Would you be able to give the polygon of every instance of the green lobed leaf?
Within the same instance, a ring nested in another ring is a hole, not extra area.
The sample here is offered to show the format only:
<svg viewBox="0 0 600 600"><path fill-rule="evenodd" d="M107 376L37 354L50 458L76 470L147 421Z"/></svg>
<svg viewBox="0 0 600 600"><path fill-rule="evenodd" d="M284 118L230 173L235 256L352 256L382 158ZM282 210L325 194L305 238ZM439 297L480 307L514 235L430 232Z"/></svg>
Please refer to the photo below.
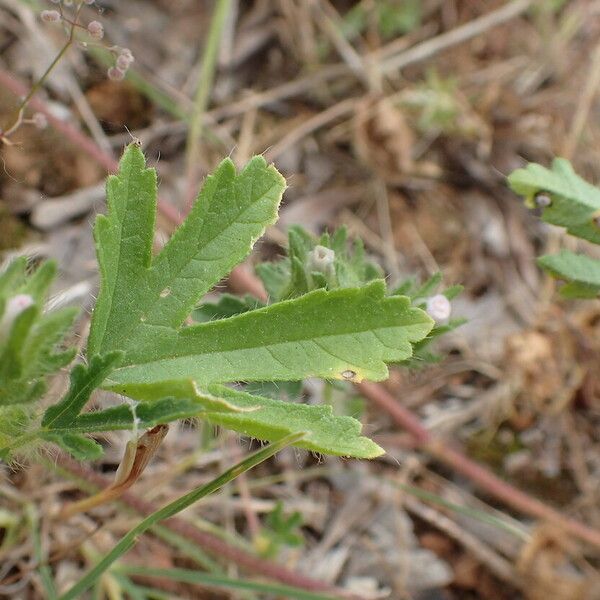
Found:
<svg viewBox="0 0 600 600"><path fill-rule="evenodd" d="M193 379L200 386L217 382L298 380L313 376L359 381L365 378L382 381L389 374L385 362L398 362L412 356L412 344L423 339L432 328L433 321L423 310L411 307L407 297L385 297L385 282L376 281L363 287L329 291L317 290L299 298L279 303L229 318L187 327L179 331L164 328L160 339L151 336L126 353L118 369L113 372L105 384L107 388L128 395L131 384L148 384L166 380Z"/></svg>
<svg viewBox="0 0 600 600"><path fill-rule="evenodd" d="M24 359L26 376L30 378L40 377L57 371L71 362L76 354L76 349L72 348L61 351L56 351L56 346L61 342L72 326L79 311L75 308L67 308L53 311L42 315L35 324L24 346Z"/></svg>
<svg viewBox="0 0 600 600"><path fill-rule="evenodd" d="M11 380L20 380L23 376L25 363L23 353L30 332L34 325L35 321L39 314L39 309L34 303L17 315L11 327L4 345L4 349L0 356L0 399L4 396L2 392L2 386Z"/></svg>
<svg viewBox="0 0 600 600"><path fill-rule="evenodd" d="M73 359L75 351L57 349L72 325L78 311L74 307L44 313L42 309L49 287L56 273L56 264L51 261L42 264L31 274L27 274L27 260L23 257L11 262L0 276L0 323L2 327L0 334L0 405L30 403L40 397L45 391L45 377L65 366ZM11 325L9 321L2 322L6 305L12 297L25 293L31 296L34 304L16 316Z"/></svg>
<svg viewBox="0 0 600 600"><path fill-rule="evenodd" d="M569 161L558 157L553 161L551 170L532 162L525 168L514 171L508 178L509 185L516 193L523 196L528 207L535 208L540 195L546 196L551 203L542 210L542 219L548 223L566 228L571 235L600 244L600 227L593 221L600 213L600 190L577 175Z"/></svg>
<svg viewBox="0 0 600 600"><path fill-rule="evenodd" d="M524 196L528 206L533 208L540 204L542 208L542 219L550 224L565 227L568 233L596 244L600 244L600 190L577 175L569 161L557 158L553 161L551 171L537 164L529 164L526 169L519 169L510 175L509 182L513 190ZM566 284L561 289L561 295L570 298L592 298L600 295L600 261L568 251L563 251L556 255L540 257L537 263L554 276L565 280Z"/></svg>
<svg viewBox="0 0 600 600"><path fill-rule="evenodd" d="M57 271L57 266L55 261L51 260L47 260L42 263L26 280L19 293L30 294L38 304L42 304L48 293L50 286L56 275Z"/></svg>
<svg viewBox="0 0 600 600"><path fill-rule="evenodd" d="M261 157L254 157L238 175L231 160L226 159L206 181L195 205L183 224L174 234L158 256L152 259L151 251L156 203L156 177L153 169L146 169L143 153L136 145L130 145L124 153L118 174L108 179L108 214L97 218L95 234L102 278L100 291L93 317L88 347L88 355L135 346L140 337L160 336L162 327L178 328L200 298L249 253L254 242L275 219L285 184L283 177Z"/></svg>
<svg viewBox="0 0 600 600"><path fill-rule="evenodd" d="M71 425L75 420L89 399L93 391L98 388L120 359L122 354L119 350L102 356L93 356L88 366L81 364L76 365L71 372L69 388L65 396L61 401L47 409L42 420L42 426L49 429L53 429Z"/></svg>
<svg viewBox="0 0 600 600"><path fill-rule="evenodd" d="M564 250L555 255L549 255L543 256L538 259L538 263L555 277L563 279L569 283L561 289L561 293L568 297L582 297L586 298L598 296L600 293L600 261L587 256Z"/></svg>
<svg viewBox="0 0 600 600"><path fill-rule="evenodd" d="M107 215L98 215L95 222L94 233L101 280L99 293L93 314L87 349L88 357L103 354L108 350L118 349L123 339L130 335L133 328L139 323L143 308L141 304L145 293L146 272L152 261L152 247L156 209L156 174L154 170L145 168L145 158L140 148L133 144L125 150L120 162L118 174L107 178Z"/></svg>
<svg viewBox="0 0 600 600"><path fill-rule="evenodd" d="M306 432L305 437L294 445L313 451L328 454L361 458L373 458L383 454L383 450L371 440L360 435L362 426L359 421L347 416L334 416L331 406L287 403L238 391L221 385L211 385L206 390L212 396L221 397L240 409L247 409L229 413L209 412L202 417L213 423L224 426L237 432L263 440L277 440L289 434Z"/></svg>

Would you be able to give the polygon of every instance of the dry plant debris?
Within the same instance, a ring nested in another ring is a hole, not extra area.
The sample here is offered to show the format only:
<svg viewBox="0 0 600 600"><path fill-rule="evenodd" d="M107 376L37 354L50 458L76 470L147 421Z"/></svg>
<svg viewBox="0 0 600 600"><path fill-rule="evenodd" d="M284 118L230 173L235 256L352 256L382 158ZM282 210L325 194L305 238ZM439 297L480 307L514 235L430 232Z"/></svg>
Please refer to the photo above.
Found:
<svg viewBox="0 0 600 600"><path fill-rule="evenodd" d="M97 283L90 237L92 214L105 210L98 187L126 143L138 138L161 177L163 211L154 245L161 247L186 208L187 190L229 154L238 166L255 153L265 153L289 179L281 220L258 250L265 260L279 256L288 225L300 222L316 233L344 224L364 241L369 255L397 280L416 271L425 279L441 269L447 282L465 285L454 311L470 320L437 345L441 361L418 370L394 372L385 387L435 438L463 451L536 500L596 531L600 528L600 303L560 301L548 280L535 266L535 256L574 243L530 215L506 186L504 176L529 160L548 164L553 156L567 156L584 177L599 183L598 112L600 5L597 1L429 0L425 1L231 0L220 34L207 104L200 107L201 132L193 155L198 171L191 178L186 166L186 143L216 2L144 0L121 2L98 0L81 7L85 22L102 21L105 46L132 49L126 77L106 76L122 54L73 47L37 95L26 118L45 113L49 127L39 120L22 126L0 150L0 251L4 260L15 253L58 258L62 274L55 292L57 301L90 307ZM402 430L378 402L353 395L307 382L305 394L311 402L330 401L340 413L361 416L373 438L388 451L385 458L365 464L287 450L231 488L196 505L182 517L152 531L123 561L124 566L193 570L244 579L257 578L365 598L537 598L599 599L598 550L472 483L437 451ZM117 501L55 524L55 514L118 468L128 439L113 432L102 441L107 454L87 471L58 455L45 456L45 466L25 464L0 470L0 597L46 598L42 569L49 569L60 592L68 588L147 511L208 480L241 455L239 444L225 433L183 422L173 427L137 482ZM42 74L65 40L61 27L39 19L41 10L55 10L55 3L0 0L0 126L10 126L17 101ZM206 583L114 570L101 579L100 597L134 597L146 587L173 598L271 598L277 594L217 590ZM287 544L284 533L267 524L282 500L285 518L299 511L302 546ZM262 292L243 270L230 279L231 290ZM108 392L94 397L97 406L110 407L115 400ZM265 543L277 545L277 555L265 558ZM88 326L85 316L77 326L83 336Z"/></svg>

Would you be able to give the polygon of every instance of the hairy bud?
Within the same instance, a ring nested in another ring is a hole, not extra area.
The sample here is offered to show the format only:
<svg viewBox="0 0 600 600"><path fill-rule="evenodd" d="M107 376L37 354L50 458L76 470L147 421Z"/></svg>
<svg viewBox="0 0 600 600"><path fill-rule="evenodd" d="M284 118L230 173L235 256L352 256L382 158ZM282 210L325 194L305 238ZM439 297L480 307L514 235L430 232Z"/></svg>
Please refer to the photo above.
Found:
<svg viewBox="0 0 600 600"><path fill-rule="evenodd" d="M90 36L95 39L100 40L104 37L104 29L102 24L98 21L92 21L87 25L87 30Z"/></svg>
<svg viewBox="0 0 600 600"><path fill-rule="evenodd" d="M121 57L122 56L126 56L130 63L133 63L135 59L132 52L129 48L122 48L120 52Z"/></svg>
<svg viewBox="0 0 600 600"><path fill-rule="evenodd" d="M130 66L133 58L128 55L124 54L120 54L116 60L115 65L118 69L123 71L127 71Z"/></svg>
<svg viewBox="0 0 600 600"><path fill-rule="evenodd" d="M113 81L120 81L124 79L125 73L124 71L115 66L109 68L107 72L108 78Z"/></svg>
<svg viewBox="0 0 600 600"><path fill-rule="evenodd" d="M442 294L438 294L427 299L426 304L426 312L437 322L444 322L451 316L451 302Z"/></svg>
<svg viewBox="0 0 600 600"><path fill-rule="evenodd" d="M535 204L538 208L544 208L548 207L552 205L552 200L549 194L544 192L540 192L535 195L534 200Z"/></svg>
<svg viewBox="0 0 600 600"><path fill-rule="evenodd" d="M334 250L325 247L318 244L308 255L308 265L311 270L326 274L331 272L333 269L335 258L335 254Z"/></svg>
<svg viewBox="0 0 600 600"><path fill-rule="evenodd" d="M46 22L56 22L60 21L61 17L59 12L55 10L45 10L41 12L41 19Z"/></svg>

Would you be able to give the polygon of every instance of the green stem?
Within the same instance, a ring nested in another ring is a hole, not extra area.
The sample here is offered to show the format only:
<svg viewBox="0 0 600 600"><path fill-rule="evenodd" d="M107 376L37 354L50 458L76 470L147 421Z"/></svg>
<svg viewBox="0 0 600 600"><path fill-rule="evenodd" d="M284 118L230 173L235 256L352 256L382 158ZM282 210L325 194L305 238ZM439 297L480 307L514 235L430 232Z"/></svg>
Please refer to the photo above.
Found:
<svg viewBox="0 0 600 600"><path fill-rule="evenodd" d="M285 598L299 600L334 600L333 596L303 590L280 584L261 582L253 580L242 580L199 572L195 570L179 568L160 569L132 566L124 566L118 568L118 573L123 573L129 576L140 576L148 578L157 577L190 584L223 589L259 592Z"/></svg>
<svg viewBox="0 0 600 600"><path fill-rule="evenodd" d="M54 600L58 597L52 576L52 573L47 561L42 545L40 529L40 521L39 516L34 505L28 504L26 508L26 514L31 528L34 557L37 564L37 569L47 600Z"/></svg>
<svg viewBox="0 0 600 600"><path fill-rule="evenodd" d="M193 192L196 182L196 166L205 113L207 108L214 78L218 51L222 33L226 18L231 6L231 0L217 0L210 26L208 37L201 61L199 79L194 100L194 108L191 116L190 129L188 134L186 152L186 163L189 193L189 199L193 198Z"/></svg>
<svg viewBox="0 0 600 600"><path fill-rule="evenodd" d="M177 499L144 519L121 539L110 552L106 555L80 580L59 598L59 600L73 600L80 597L82 593L91 587L94 583L113 563L127 552L135 543L138 537L157 523L173 516L192 505L200 499L216 491L243 473L264 461L283 448L300 440L305 434L293 434L274 442L253 454L228 470L207 484L200 487Z"/></svg>

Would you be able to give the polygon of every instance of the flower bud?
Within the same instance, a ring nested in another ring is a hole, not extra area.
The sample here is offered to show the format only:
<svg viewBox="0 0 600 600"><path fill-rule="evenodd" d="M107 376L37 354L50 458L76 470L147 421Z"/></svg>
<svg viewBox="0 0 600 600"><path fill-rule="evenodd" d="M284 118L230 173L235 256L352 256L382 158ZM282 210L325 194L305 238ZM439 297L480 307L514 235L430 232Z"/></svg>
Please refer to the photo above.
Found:
<svg viewBox="0 0 600 600"><path fill-rule="evenodd" d="M539 208L546 208L552 205L552 200L549 194L544 192L539 192L535 195L534 200L535 206Z"/></svg>
<svg viewBox="0 0 600 600"><path fill-rule="evenodd" d="M317 245L308 255L308 265L310 270L319 272L325 274L330 273L333 269L335 258L335 251L320 245Z"/></svg>
<svg viewBox="0 0 600 600"><path fill-rule="evenodd" d="M87 30L90 36L95 39L100 40L104 37L104 29L102 24L98 21L92 21L87 25Z"/></svg>
<svg viewBox="0 0 600 600"><path fill-rule="evenodd" d="M131 55L124 54L120 54L116 60L115 66L120 70L124 72L128 70L132 62L133 58Z"/></svg>
<svg viewBox="0 0 600 600"><path fill-rule="evenodd" d="M7 335L10 331L15 320L21 313L34 304L34 300L32 296L27 294L19 294L9 298L6 302L4 312L0 320L0 337Z"/></svg>
<svg viewBox="0 0 600 600"><path fill-rule="evenodd" d="M129 48L121 48L120 53L120 55L128 56L127 57L131 64L132 63L133 63L135 59L132 52Z"/></svg>
<svg viewBox="0 0 600 600"><path fill-rule="evenodd" d="M108 78L113 81L120 81L124 79L125 73L124 71L115 66L109 68L107 72Z"/></svg>
<svg viewBox="0 0 600 600"><path fill-rule="evenodd" d="M60 21L61 17L59 12L55 10L43 10L41 13L41 19L46 22L56 22Z"/></svg>
<svg viewBox="0 0 600 600"><path fill-rule="evenodd" d="M451 302L442 294L438 294L427 299L426 304L426 311L430 317L431 317L437 322L444 322L451 316Z"/></svg>
<svg viewBox="0 0 600 600"><path fill-rule="evenodd" d="M39 129L44 129L48 126L48 122L47 118L44 114L40 112L36 112L32 117L32 121L35 126Z"/></svg>

